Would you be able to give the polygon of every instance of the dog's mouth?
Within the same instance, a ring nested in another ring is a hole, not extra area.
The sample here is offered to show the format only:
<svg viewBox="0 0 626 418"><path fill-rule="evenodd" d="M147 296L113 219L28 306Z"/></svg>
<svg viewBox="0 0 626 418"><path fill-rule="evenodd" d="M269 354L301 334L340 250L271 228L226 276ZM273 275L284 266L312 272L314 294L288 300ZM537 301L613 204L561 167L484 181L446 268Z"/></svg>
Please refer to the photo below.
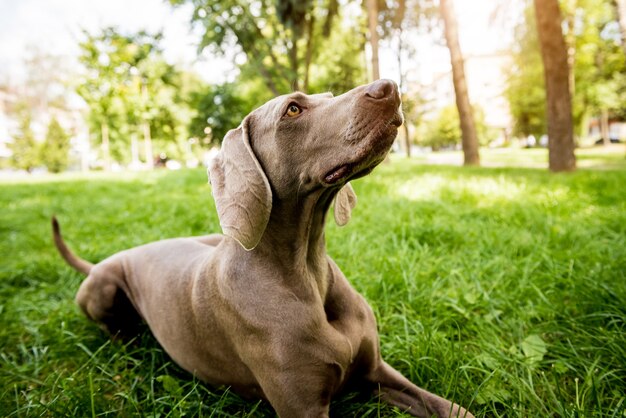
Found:
<svg viewBox="0 0 626 418"><path fill-rule="evenodd" d="M348 177L352 172L355 164L345 164L335 168L326 174L324 177L325 182L329 184L335 184L343 178Z"/></svg>
<svg viewBox="0 0 626 418"><path fill-rule="evenodd" d="M323 180L327 185L334 185L344 180L348 181L357 178L362 177L370 173L379 163L383 161L393 142L397 134L397 129L403 122L402 113L396 112L392 118L383 123L377 133L368 137L364 138L364 143L358 153L357 157L351 162L341 164L335 167L324 175Z"/></svg>
<svg viewBox="0 0 626 418"><path fill-rule="evenodd" d="M391 120L389 121L390 125L393 125L396 129L400 127L403 123L404 122L402 112L398 110L393 116Z"/></svg>
<svg viewBox="0 0 626 418"><path fill-rule="evenodd" d="M341 180L349 178L351 180L357 178L362 177L372 172L376 165L378 165L384 158L374 163L365 167L359 168L359 165L354 163L341 165L328 172L324 178L324 182L329 185L333 185L340 182Z"/></svg>

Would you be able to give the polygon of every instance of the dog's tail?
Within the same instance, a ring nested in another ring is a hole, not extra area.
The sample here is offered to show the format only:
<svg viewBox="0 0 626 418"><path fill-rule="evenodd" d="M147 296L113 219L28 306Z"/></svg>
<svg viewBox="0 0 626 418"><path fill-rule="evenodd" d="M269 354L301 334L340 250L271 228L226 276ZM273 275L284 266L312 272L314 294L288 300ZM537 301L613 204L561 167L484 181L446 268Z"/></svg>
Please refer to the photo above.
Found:
<svg viewBox="0 0 626 418"><path fill-rule="evenodd" d="M75 255L67 246L62 238L59 223L54 215L51 220L52 224L54 242L60 254L69 265L81 273L88 275L93 267L93 264Z"/></svg>

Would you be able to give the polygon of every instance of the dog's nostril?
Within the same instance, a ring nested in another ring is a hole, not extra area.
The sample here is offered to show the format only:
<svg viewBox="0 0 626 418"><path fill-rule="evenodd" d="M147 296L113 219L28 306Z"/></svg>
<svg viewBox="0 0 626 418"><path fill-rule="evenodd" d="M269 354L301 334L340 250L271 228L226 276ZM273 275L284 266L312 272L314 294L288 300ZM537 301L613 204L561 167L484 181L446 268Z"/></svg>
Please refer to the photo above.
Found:
<svg viewBox="0 0 626 418"><path fill-rule="evenodd" d="M395 85L393 81L385 79L381 79L374 82L369 85L366 90L365 95L371 98L376 99L382 99L388 97L394 91Z"/></svg>

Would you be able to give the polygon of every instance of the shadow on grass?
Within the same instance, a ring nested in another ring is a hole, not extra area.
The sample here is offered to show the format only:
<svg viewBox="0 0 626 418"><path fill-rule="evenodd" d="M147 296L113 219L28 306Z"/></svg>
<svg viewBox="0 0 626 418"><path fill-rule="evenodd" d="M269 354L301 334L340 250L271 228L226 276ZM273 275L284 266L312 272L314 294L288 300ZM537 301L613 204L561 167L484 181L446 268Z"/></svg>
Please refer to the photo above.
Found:
<svg viewBox="0 0 626 418"><path fill-rule="evenodd" d="M353 230L337 230L340 245L330 244L331 253L375 307L379 320L383 349L407 376L418 382L434 382L433 389L457 381L454 399L472 398L479 416L573 416L584 415L611 416L624 408L625 344L626 314L626 198L623 193L626 172L581 172L556 175L533 169L472 169L452 167L421 167L406 163L384 168L354 185L361 202L376 202L376 211L354 212ZM529 341L540 341L539 355L528 348ZM356 259L368 260L370 267L352 262Z"/></svg>

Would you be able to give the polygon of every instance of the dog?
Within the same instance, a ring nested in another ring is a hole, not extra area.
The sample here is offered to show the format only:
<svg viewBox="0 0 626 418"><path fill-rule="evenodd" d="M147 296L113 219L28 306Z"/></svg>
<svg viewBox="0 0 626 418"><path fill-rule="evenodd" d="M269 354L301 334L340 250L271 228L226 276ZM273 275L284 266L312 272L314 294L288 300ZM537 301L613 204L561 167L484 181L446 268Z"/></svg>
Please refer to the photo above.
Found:
<svg viewBox="0 0 626 418"><path fill-rule="evenodd" d="M244 397L267 399L280 417L328 417L331 397L349 385L369 390L384 400L417 417L473 417L464 408L414 385L381 358L375 316L366 301L351 286L333 260L326 254L324 230L327 213L334 202L333 214L338 225L346 225L357 200L349 181L369 173L385 158L403 121L398 87L391 80L379 80L335 97L331 94L308 95L298 92L277 97L250 113L237 128L228 132L218 154L207 169L223 234L163 240L123 251L94 265L73 254L62 239L57 219L52 218L54 242L68 264L86 275L75 298L85 315L113 335L129 333L143 320L172 360L211 386L227 385Z"/></svg>

